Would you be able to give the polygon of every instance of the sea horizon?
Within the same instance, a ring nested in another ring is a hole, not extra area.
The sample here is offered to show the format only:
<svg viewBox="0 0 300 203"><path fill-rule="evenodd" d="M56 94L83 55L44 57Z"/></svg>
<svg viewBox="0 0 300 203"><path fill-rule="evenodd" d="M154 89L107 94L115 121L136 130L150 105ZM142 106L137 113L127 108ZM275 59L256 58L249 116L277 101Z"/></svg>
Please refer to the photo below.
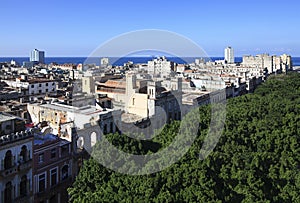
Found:
<svg viewBox="0 0 300 203"><path fill-rule="evenodd" d="M59 57L45 57L45 64L55 63L60 64L93 64L100 65L100 59L104 57L81 57L77 56L73 57L67 57L61 56ZM115 66L120 66L129 61L131 61L134 63L147 63L147 61L151 60L157 57L158 56L126 56L124 57L108 57L110 60L110 64L114 65ZM195 61L195 59L205 58L203 57L165 57L168 59L174 62L181 64L191 63ZM16 61L20 66L24 63L22 62L28 62L30 58L28 57L15 57L11 56L13 57L0 57L0 63L3 62L9 62L12 60ZM218 56L214 56L212 57L207 57L204 59L213 61L218 60L223 60L224 58L225 57ZM300 57L292 57L293 66L300 66ZM242 58L241 56L237 56L236 58L235 56L235 62L238 63L242 62Z"/></svg>

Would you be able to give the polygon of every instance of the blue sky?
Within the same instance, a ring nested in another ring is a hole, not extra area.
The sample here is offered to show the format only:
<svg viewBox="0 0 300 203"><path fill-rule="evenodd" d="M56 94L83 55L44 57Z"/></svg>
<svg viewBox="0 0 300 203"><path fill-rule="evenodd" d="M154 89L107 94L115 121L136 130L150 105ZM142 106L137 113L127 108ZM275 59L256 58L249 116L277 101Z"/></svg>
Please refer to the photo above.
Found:
<svg viewBox="0 0 300 203"><path fill-rule="evenodd" d="M112 0L108 1L95 0L73 1L53 0L49 1L23 0L10 0L0 2L0 57L11 56L29 56L30 51L35 48L47 51L45 56L87 56L102 43L122 33L144 29L161 29L171 31L186 36L198 44L211 56L222 56L224 48L229 45L234 47L236 55L267 53L274 54L288 53L294 56L300 56L300 17L299 13L300 3L296 1L255 1L233 1L227 0L213 1L190 0L184 1L168 1L156 0L146 1L140 0L116 1Z"/></svg>

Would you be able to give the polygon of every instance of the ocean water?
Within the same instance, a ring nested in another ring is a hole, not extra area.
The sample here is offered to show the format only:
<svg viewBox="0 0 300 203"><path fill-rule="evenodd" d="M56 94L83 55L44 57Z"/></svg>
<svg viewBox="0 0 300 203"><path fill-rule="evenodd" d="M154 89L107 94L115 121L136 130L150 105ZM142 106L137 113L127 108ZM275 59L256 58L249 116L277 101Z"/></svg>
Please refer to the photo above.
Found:
<svg viewBox="0 0 300 203"><path fill-rule="evenodd" d="M45 64L49 64L53 62L60 64L70 63L77 64L81 63L90 64L94 64L99 65L100 63L100 57L95 58L79 57L46 57L45 60ZM122 65L126 62L131 61L135 63L147 63L147 61L151 60L155 57L124 57L122 58L110 58L110 62L112 62L114 66L115 65ZM21 65L22 65L24 61L29 61L29 57L0 57L0 62L9 62L12 60L14 60ZM168 60L173 61L177 63L189 63L194 62L195 58L198 58L196 57L180 58L174 57L167 57ZM292 57L293 65L296 66L300 66L300 57ZM209 58L213 61L216 60L220 60L225 59L222 57L213 57ZM240 62L242 61L242 57L236 57L235 60L236 62Z"/></svg>

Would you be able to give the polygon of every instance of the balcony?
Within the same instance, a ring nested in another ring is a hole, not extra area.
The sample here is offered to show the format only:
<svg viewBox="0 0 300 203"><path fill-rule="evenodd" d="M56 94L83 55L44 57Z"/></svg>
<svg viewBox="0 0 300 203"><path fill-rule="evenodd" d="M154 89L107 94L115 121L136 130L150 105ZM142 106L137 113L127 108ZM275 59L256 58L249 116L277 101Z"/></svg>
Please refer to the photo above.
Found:
<svg viewBox="0 0 300 203"><path fill-rule="evenodd" d="M33 200L32 192L30 192L30 193L24 196L20 196L15 199L14 202L19 203L30 202L34 201Z"/></svg>
<svg viewBox="0 0 300 203"><path fill-rule="evenodd" d="M5 169L0 171L0 176L4 178L4 177L8 177L8 176L16 174L18 171L18 167L19 166L15 165L7 169Z"/></svg>
<svg viewBox="0 0 300 203"><path fill-rule="evenodd" d="M18 166L18 171L22 171L32 168L32 159L31 159L29 160L28 160L24 162L20 162Z"/></svg>

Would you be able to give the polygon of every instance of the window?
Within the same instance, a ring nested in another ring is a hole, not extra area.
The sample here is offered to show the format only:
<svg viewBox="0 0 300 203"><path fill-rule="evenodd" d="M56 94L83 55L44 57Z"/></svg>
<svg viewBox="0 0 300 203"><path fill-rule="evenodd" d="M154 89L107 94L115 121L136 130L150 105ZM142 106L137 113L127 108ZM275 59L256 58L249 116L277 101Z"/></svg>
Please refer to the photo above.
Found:
<svg viewBox="0 0 300 203"><path fill-rule="evenodd" d="M84 138L83 137L79 137L77 142L77 146L80 148L83 148L84 144Z"/></svg>
<svg viewBox="0 0 300 203"><path fill-rule="evenodd" d="M25 175L23 176L22 176L20 184L20 196L26 196L27 194L27 176Z"/></svg>
<svg viewBox="0 0 300 203"><path fill-rule="evenodd" d="M42 87L42 84L39 84L39 87Z"/></svg>
<svg viewBox="0 0 300 203"><path fill-rule="evenodd" d="M62 171L62 180L64 180L68 178L68 165L64 165L66 166L63 166Z"/></svg>
<svg viewBox="0 0 300 203"><path fill-rule="evenodd" d="M38 192L42 192L45 191L46 176L45 175L46 173L39 175L38 178Z"/></svg>
<svg viewBox="0 0 300 203"><path fill-rule="evenodd" d="M9 182L7 184L6 182L4 193L4 202L12 202L12 188L13 190L12 184L13 183Z"/></svg>
<svg viewBox="0 0 300 203"><path fill-rule="evenodd" d="M34 88L34 85L31 85L31 88Z"/></svg>
<svg viewBox="0 0 300 203"><path fill-rule="evenodd" d="M28 158L28 155L27 157L28 151L26 145L23 145L21 149L20 157L20 161L22 162L26 162Z"/></svg>
<svg viewBox="0 0 300 203"><path fill-rule="evenodd" d="M103 133L106 134L107 134L107 124L104 124L104 126Z"/></svg>
<svg viewBox="0 0 300 203"><path fill-rule="evenodd" d="M48 83L44 84L48 87L49 84Z"/></svg>
<svg viewBox="0 0 300 203"><path fill-rule="evenodd" d="M44 161L44 154L42 153L43 154L39 154L39 160L38 161L39 163L43 163Z"/></svg>
<svg viewBox="0 0 300 203"><path fill-rule="evenodd" d="M11 150L8 150L5 155L4 164L4 168L5 170L11 168L13 164L12 162L12 158L13 158Z"/></svg>
<svg viewBox="0 0 300 203"><path fill-rule="evenodd" d="M57 184L57 168L53 169L50 171L50 177L51 177L50 181L50 185L53 186Z"/></svg>
<svg viewBox="0 0 300 203"><path fill-rule="evenodd" d="M39 93L42 93L42 90L39 90Z"/></svg>
<svg viewBox="0 0 300 203"><path fill-rule="evenodd" d="M52 159L56 157L56 148L52 149L51 150L51 157Z"/></svg>
<svg viewBox="0 0 300 203"><path fill-rule="evenodd" d="M135 105L135 98L133 98L132 101L132 105Z"/></svg>
<svg viewBox="0 0 300 203"><path fill-rule="evenodd" d="M94 146L96 144L97 140L97 136L96 132L92 132L91 135L91 146Z"/></svg>
<svg viewBox="0 0 300 203"><path fill-rule="evenodd" d="M69 150L69 145L67 144L61 147L61 154L62 156L66 156L68 154Z"/></svg>
<svg viewBox="0 0 300 203"><path fill-rule="evenodd" d="M114 126L113 122L110 122L110 132L113 133L114 131L113 126L114 128Z"/></svg>

